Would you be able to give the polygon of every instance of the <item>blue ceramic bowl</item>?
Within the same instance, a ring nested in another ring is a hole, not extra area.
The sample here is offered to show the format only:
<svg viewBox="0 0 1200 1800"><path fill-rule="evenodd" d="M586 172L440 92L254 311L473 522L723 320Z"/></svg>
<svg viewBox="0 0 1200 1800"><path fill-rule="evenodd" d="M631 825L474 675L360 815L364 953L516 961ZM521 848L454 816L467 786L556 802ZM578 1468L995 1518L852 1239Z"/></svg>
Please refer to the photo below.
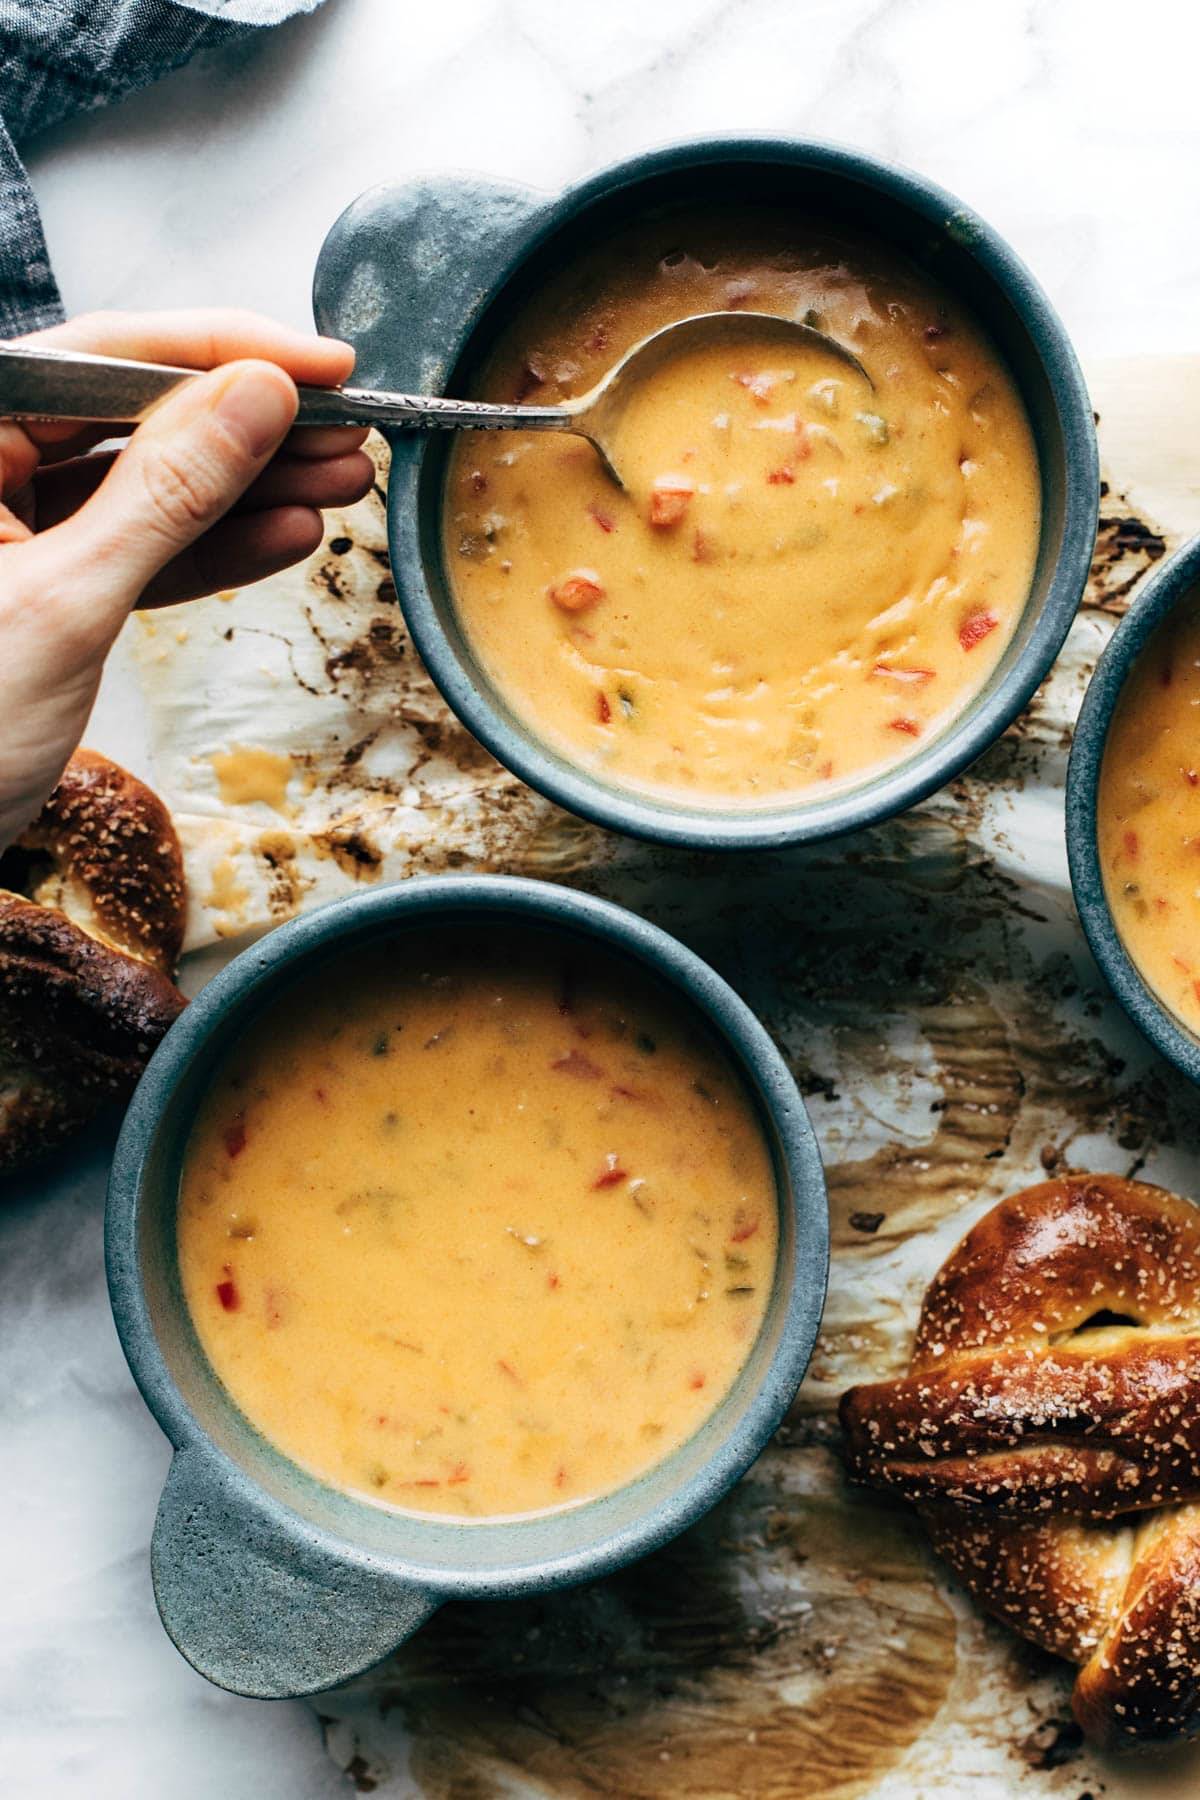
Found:
<svg viewBox="0 0 1200 1800"><path fill-rule="evenodd" d="M1200 1040L1174 1015L1142 978L1125 948L1109 909L1101 870L1097 832L1098 791L1109 727L1126 679L1156 629L1181 601L1200 587L1200 538L1195 539L1164 562L1146 582L1111 638L1089 683L1076 725L1067 778L1066 807L1067 848L1076 907L1091 949L1121 1005L1153 1045L1192 1081L1200 1082Z"/></svg>
<svg viewBox="0 0 1200 1800"><path fill-rule="evenodd" d="M1098 469L1093 417L1082 375L1062 325L1030 273L994 231L953 197L924 179L850 150L804 141L731 138L682 144L638 156L555 196L466 176L424 178L375 188L356 201L335 224L322 248L313 288L319 328L350 340L357 350L356 383L411 392L463 393L497 331L548 271L563 267L591 239L651 208L675 202L767 201L827 215L887 240L938 276L986 326L1017 381L1035 433L1041 469L1043 524L1036 570L1024 615L988 685L958 718L899 767L824 799L769 808L705 809L640 795L583 770L540 741L498 695L459 626L443 557L441 518L448 445L439 434L393 434L388 516L392 570L410 632L435 682L460 719L508 767L559 804L602 825L658 842L706 849L768 847L814 841L878 822L914 804L955 776L993 742L1020 712L1055 660L1087 578L1098 509Z"/></svg>
<svg viewBox="0 0 1200 1800"><path fill-rule="evenodd" d="M221 1687L260 1698L303 1694L343 1681L385 1656L448 1598L521 1595L596 1577L659 1547L704 1514L737 1480L777 1428L804 1374L818 1330L828 1264L828 1217L820 1157L802 1100L780 1055L750 1009L707 965L666 933L609 903L545 883L487 876L425 879L342 901L286 925L238 957L201 992L163 1041L134 1096L117 1146L105 1222L108 1277L116 1325L134 1378L176 1450L153 1532L152 1569L157 1603L166 1628L188 1661ZM182 1295L174 1239L180 1169L192 1119L217 1066L256 1014L308 970L355 945L458 919L526 922L621 954L670 987L717 1032L757 1105L778 1178L780 1248L773 1290L761 1332L732 1390L694 1436L660 1465L611 1495L559 1513L502 1522L434 1520L391 1513L325 1485L275 1451L234 1405L203 1355Z"/></svg>

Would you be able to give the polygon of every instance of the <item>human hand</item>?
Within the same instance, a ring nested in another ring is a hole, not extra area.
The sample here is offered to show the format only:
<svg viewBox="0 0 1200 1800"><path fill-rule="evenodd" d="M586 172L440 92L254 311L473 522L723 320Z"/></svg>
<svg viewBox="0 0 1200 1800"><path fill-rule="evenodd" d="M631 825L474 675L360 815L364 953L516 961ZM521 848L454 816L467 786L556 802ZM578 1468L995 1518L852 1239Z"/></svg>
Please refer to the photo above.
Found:
<svg viewBox="0 0 1200 1800"><path fill-rule="evenodd" d="M331 386L345 381L354 363L349 345L300 333L250 313L211 312L88 315L32 336L29 342L213 371L164 400L117 451L86 454L94 445L121 435L119 427L0 420L0 850L35 816L79 741L95 697L105 657L131 608L180 601L261 578L308 555L321 540L320 507L347 504L369 491L374 467L361 448L366 433L354 428L291 429L298 403L295 382Z"/></svg>

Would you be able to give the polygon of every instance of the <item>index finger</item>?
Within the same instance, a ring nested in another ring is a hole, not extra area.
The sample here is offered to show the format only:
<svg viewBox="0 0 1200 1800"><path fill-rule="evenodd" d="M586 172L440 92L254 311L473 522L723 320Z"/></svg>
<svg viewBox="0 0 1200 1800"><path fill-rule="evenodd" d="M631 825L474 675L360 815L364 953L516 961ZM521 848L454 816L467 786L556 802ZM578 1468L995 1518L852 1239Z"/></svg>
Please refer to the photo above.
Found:
<svg viewBox="0 0 1200 1800"><path fill-rule="evenodd" d="M343 341L305 333L248 310L214 308L156 312L93 312L30 335L28 341L54 347L202 369L244 359L265 359L281 367L298 382L327 387L344 382L354 366L354 350Z"/></svg>

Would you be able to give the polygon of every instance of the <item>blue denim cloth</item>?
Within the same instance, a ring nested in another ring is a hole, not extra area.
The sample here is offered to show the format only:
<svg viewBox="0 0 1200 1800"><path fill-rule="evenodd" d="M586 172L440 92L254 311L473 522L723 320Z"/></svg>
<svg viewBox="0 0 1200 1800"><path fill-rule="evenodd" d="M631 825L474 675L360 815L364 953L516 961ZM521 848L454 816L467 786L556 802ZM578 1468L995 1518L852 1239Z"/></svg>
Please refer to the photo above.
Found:
<svg viewBox="0 0 1200 1800"><path fill-rule="evenodd" d="M321 0L89 0L0 0L0 338L54 324L64 314L48 256L37 205L17 150L29 137L77 112L98 108L125 97L185 63L199 50L213 48L295 14L314 10Z"/></svg>

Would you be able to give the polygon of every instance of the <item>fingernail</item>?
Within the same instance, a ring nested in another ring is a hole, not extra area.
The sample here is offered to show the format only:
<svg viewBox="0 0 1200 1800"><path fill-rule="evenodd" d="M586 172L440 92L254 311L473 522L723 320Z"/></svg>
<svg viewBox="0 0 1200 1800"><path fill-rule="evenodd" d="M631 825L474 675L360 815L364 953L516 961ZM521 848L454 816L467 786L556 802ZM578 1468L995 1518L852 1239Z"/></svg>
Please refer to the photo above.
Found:
<svg viewBox="0 0 1200 1800"><path fill-rule="evenodd" d="M297 407L297 394L279 374L260 368L249 366L234 373L217 397L215 411L224 424L242 437L251 457L262 457L279 442L293 422Z"/></svg>

